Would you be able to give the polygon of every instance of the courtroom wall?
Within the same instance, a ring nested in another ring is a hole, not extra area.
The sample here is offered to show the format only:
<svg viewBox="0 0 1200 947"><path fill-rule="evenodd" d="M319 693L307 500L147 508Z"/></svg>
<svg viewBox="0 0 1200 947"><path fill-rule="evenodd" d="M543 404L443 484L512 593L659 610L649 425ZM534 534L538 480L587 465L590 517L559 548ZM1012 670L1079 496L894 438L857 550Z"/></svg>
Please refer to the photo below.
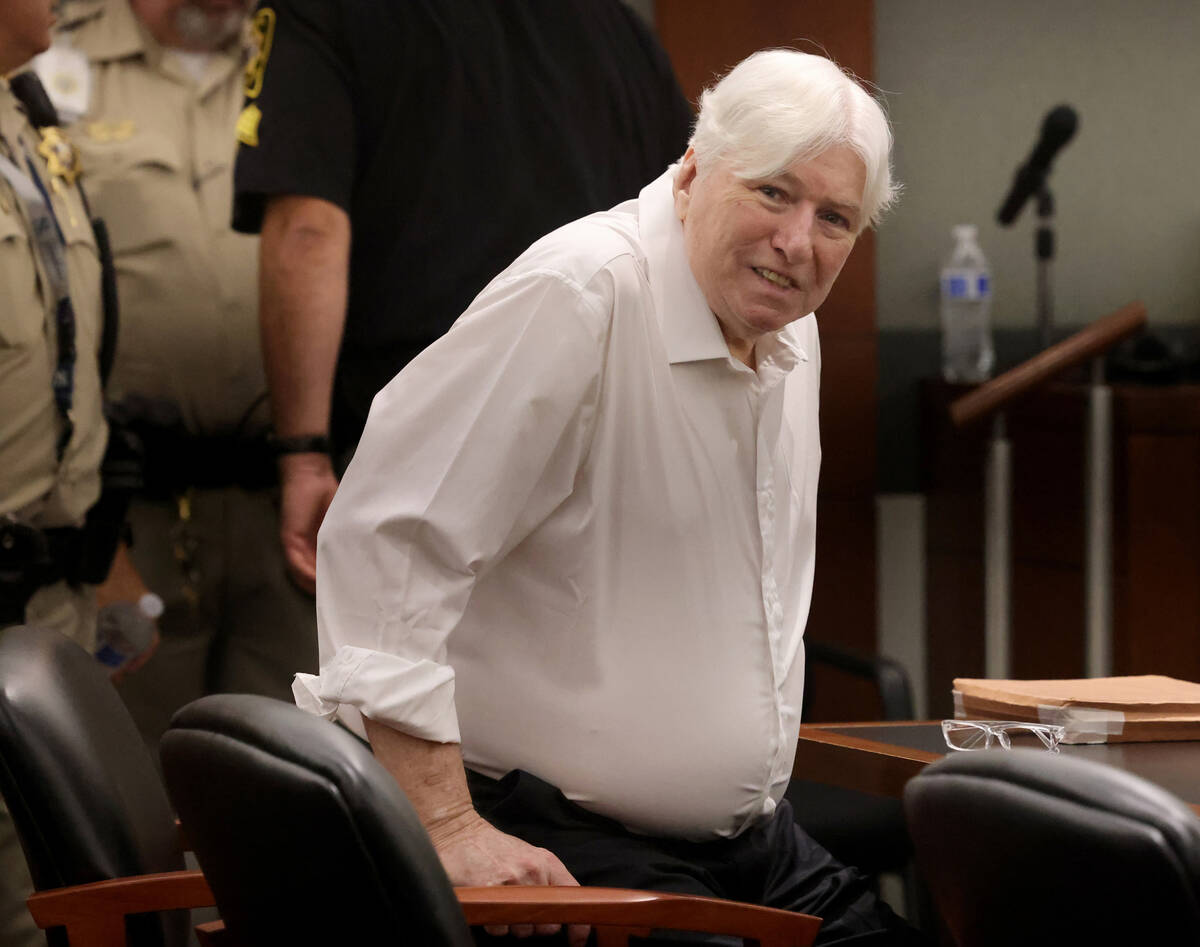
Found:
<svg viewBox="0 0 1200 947"><path fill-rule="evenodd" d="M937 327L936 271L954 223L976 222L994 270L996 324L1013 330L1032 325L1035 304L1032 206L1012 228L1000 228L993 219L1017 164L1028 154L1046 111L1065 102L1079 110L1080 130L1057 161L1051 183L1058 205L1059 252L1055 280L1057 311L1062 324L1082 324L1135 298L1146 301L1152 323L1200 323L1200 2L1189 0L956 0L881 0L876 5L876 78L888 95L897 138L896 164L907 191L895 214L879 234L877 265L878 322L880 329Z"/></svg>

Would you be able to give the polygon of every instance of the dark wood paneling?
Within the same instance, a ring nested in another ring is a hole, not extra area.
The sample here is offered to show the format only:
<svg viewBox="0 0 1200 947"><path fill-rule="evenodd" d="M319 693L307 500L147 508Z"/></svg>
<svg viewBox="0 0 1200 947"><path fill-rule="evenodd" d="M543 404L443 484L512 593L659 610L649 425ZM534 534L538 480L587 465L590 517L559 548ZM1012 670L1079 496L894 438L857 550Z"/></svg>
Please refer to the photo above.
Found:
<svg viewBox="0 0 1200 947"><path fill-rule="evenodd" d="M818 502L816 580L808 631L814 638L869 651L874 645L873 629L876 606L876 587L874 561L864 562L859 549L872 545L876 527L874 506L865 506L856 500L821 497Z"/></svg>
<svg viewBox="0 0 1200 947"><path fill-rule="evenodd" d="M740 0L712 0L698 5L694 0L656 0L656 27L686 94L694 101L700 92L747 55L761 48L784 46L825 53L859 76L869 80L874 75L874 0Z"/></svg>
<svg viewBox="0 0 1200 947"><path fill-rule="evenodd" d="M827 332L821 327L822 382L821 390L820 422L822 445L820 496L874 502L877 446L874 437L867 439L865 432L873 432L876 418L877 341L874 334Z"/></svg>
<svg viewBox="0 0 1200 947"><path fill-rule="evenodd" d="M929 683L927 697L930 718L953 717L951 686L954 677L984 677L984 589L979 558L928 548L926 561L928 642L927 676Z"/></svg>
<svg viewBox="0 0 1200 947"><path fill-rule="evenodd" d="M1124 526L1128 549L1127 564L1129 581L1123 600L1122 622L1144 629L1143 633L1123 638L1120 659L1129 673L1163 673L1192 680L1200 680L1200 540L1200 429L1189 434L1132 434L1125 443L1128 482L1138 487L1127 496Z"/></svg>
<svg viewBox="0 0 1200 947"><path fill-rule="evenodd" d="M852 334L876 336L874 291L875 233L866 230L858 239L827 299L818 312L822 338L835 334Z"/></svg>
<svg viewBox="0 0 1200 947"><path fill-rule="evenodd" d="M806 635L811 639L829 642L868 653L875 650L876 574L874 558L864 559L862 549L873 549L876 525L874 505L861 503L857 498L843 499L822 495L818 501L817 562L812 605ZM813 664L809 668L806 699L806 719L813 721L863 720L879 719L882 709L873 685L825 666Z"/></svg>
<svg viewBox="0 0 1200 947"><path fill-rule="evenodd" d="M1078 555L1075 563L1064 565L1039 559L1014 558L1012 573L1012 677L1020 679L1082 678L1085 674L1084 577Z"/></svg>

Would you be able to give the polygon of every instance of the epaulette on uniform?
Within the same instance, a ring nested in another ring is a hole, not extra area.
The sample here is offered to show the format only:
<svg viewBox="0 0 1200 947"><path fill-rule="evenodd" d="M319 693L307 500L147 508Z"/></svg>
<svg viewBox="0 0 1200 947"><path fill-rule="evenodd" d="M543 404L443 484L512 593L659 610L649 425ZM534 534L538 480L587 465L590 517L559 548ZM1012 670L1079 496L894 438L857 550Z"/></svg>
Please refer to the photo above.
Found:
<svg viewBox="0 0 1200 947"><path fill-rule="evenodd" d="M58 18L55 28L55 33L64 36L71 34L85 24L103 17L107 4L110 0L67 0L61 6L58 12Z"/></svg>

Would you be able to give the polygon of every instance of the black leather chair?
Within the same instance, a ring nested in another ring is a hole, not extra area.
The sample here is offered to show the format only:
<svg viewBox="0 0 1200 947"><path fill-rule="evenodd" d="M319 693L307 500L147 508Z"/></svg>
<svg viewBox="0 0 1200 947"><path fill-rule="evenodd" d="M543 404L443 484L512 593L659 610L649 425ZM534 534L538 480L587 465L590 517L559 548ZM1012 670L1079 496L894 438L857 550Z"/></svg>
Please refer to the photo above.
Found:
<svg viewBox="0 0 1200 947"><path fill-rule="evenodd" d="M624 935L659 928L698 930L757 938L762 946L811 944L820 922L813 917L712 899L612 889L558 887L452 888L420 822L396 782L358 739L335 725L269 698L246 695L213 695L180 709L159 747L168 790L212 889L225 926L226 942L241 945L284 943L292 945L343 943L351 933L354 943L462 947L473 944L467 924L571 923L596 925L601 945L620 943Z"/></svg>
<svg viewBox="0 0 1200 947"><path fill-rule="evenodd" d="M918 863L946 925L960 947L1045 947L1065 945L1187 945L1200 943L1200 822L1187 805L1158 787L1132 775L1076 756L1031 750L957 752L927 767L907 785L904 800Z"/></svg>
<svg viewBox="0 0 1200 947"><path fill-rule="evenodd" d="M0 630L0 789L16 828L38 893L29 904L52 945L66 944L68 928L72 947L94 942L120 943L125 934L131 947L172 947L186 943L189 917L186 911L143 914L169 907L190 907L213 903L198 873L185 871L177 824L148 751L103 668L84 650L57 633L26 625Z"/></svg>

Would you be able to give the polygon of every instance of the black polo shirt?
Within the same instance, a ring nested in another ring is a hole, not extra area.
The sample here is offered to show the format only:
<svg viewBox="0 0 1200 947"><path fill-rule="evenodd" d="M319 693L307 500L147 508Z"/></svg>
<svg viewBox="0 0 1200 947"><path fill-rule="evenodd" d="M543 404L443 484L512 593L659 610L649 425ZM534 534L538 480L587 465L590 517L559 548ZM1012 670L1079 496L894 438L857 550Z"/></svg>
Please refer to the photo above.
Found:
<svg viewBox="0 0 1200 947"><path fill-rule="evenodd" d="M618 0L268 0L255 15L262 51L247 73L247 109L239 123L240 148L235 177L234 228L247 232L259 230L267 196L298 193L327 199L349 212L352 228L348 314L335 384L332 433L340 447L356 443L374 394L417 353L445 332L487 282L540 236L569 221L632 197L683 153L693 117L663 51L638 17Z"/></svg>

